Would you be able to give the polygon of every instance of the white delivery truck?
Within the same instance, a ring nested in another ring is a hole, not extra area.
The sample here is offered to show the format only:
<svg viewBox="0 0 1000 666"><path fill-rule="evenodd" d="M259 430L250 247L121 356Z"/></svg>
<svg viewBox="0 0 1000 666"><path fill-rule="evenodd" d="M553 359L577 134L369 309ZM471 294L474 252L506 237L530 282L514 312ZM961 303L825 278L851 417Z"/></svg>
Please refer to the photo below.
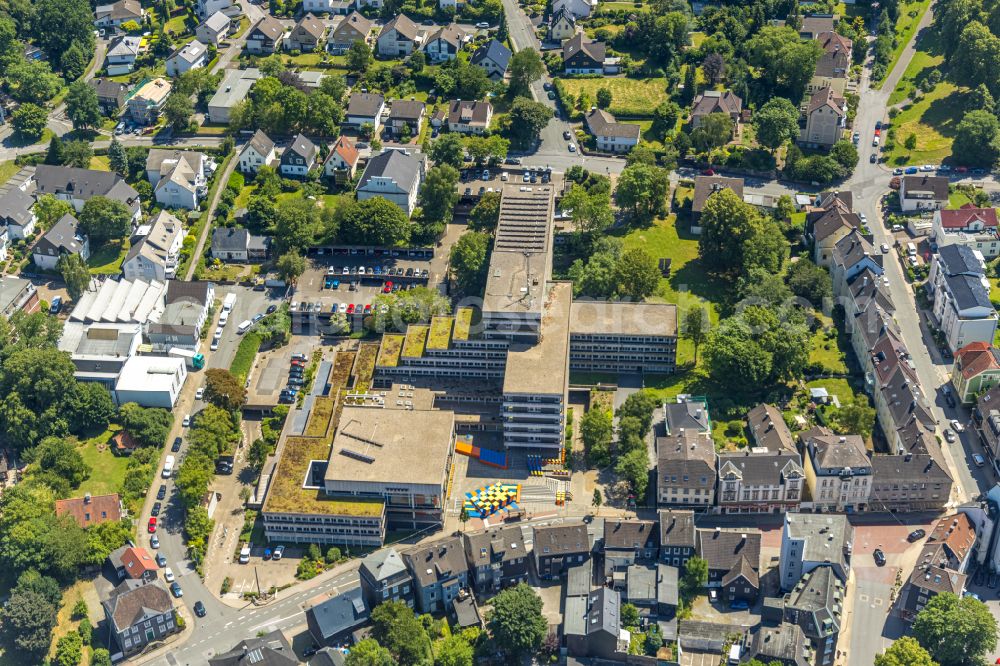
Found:
<svg viewBox="0 0 1000 666"><path fill-rule="evenodd" d="M231 312L236 302L237 298L236 293L229 293L226 297L223 303L223 312L227 313Z"/></svg>
<svg viewBox="0 0 1000 666"><path fill-rule="evenodd" d="M175 461L175 457L172 455L167 455L165 460L162 473L162 477L166 479L171 477Z"/></svg>

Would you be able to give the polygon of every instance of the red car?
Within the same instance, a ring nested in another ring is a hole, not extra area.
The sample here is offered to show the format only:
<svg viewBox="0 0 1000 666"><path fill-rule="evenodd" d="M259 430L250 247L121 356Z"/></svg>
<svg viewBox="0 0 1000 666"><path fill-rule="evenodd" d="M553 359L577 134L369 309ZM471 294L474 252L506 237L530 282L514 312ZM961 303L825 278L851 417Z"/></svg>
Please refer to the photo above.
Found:
<svg viewBox="0 0 1000 666"><path fill-rule="evenodd" d="M715 171L711 168L707 168L702 171L703 176L704 175L709 176L713 176L715 175Z"/></svg>
<svg viewBox="0 0 1000 666"><path fill-rule="evenodd" d="M372 305L367 303L364 307L364 313L367 314L371 313L372 309Z"/></svg>
<svg viewBox="0 0 1000 666"><path fill-rule="evenodd" d="M393 283L392 281L387 281L384 286L383 289L383 293L389 294L392 291Z"/></svg>
<svg viewBox="0 0 1000 666"><path fill-rule="evenodd" d="M353 314L355 310L355 306L352 302L352 304L348 304L347 309L347 313L349 314Z"/></svg>
<svg viewBox="0 0 1000 666"><path fill-rule="evenodd" d="M291 361L291 365L294 366L303 367L305 366L305 362L297 359L292 359Z"/></svg>
<svg viewBox="0 0 1000 666"><path fill-rule="evenodd" d="M874 131L874 136L879 137L881 134L881 130L877 128Z"/></svg>
<svg viewBox="0 0 1000 666"><path fill-rule="evenodd" d="M150 517L147 529L149 534L155 533L157 529L157 517Z"/></svg>

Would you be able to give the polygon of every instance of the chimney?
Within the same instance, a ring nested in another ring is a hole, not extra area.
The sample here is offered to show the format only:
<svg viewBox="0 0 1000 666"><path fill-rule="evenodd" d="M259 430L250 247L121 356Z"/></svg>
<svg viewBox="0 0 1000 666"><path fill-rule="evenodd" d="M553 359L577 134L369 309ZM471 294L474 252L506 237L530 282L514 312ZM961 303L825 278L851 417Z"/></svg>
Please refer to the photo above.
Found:
<svg viewBox="0 0 1000 666"><path fill-rule="evenodd" d="M84 498L83 497L84 504L90 504L91 502L91 497L92 499L91 493L87 492L89 493L85 493Z"/></svg>

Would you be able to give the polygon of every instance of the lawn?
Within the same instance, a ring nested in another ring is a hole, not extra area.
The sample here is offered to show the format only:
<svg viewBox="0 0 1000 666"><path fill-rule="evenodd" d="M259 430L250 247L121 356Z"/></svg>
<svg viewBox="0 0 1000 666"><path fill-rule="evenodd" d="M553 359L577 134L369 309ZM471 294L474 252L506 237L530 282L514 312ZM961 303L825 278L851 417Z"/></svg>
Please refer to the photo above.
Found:
<svg viewBox="0 0 1000 666"><path fill-rule="evenodd" d="M899 8L899 15L896 23L895 30L897 41L886 73L887 77L896 65L903 50L913 36L918 24L930 5L930 0L916 0L912 2L905 2Z"/></svg>
<svg viewBox="0 0 1000 666"><path fill-rule="evenodd" d="M90 159L89 168L93 170L110 171L110 164L108 156L95 156Z"/></svg>
<svg viewBox="0 0 1000 666"><path fill-rule="evenodd" d="M81 496L85 493L100 495L120 492L125 474L128 458L123 456L116 456L106 444L121 427L117 425L110 425L108 429L89 439L81 441L77 449L84 461L92 469L89 478L81 484L80 488L76 492L76 496Z"/></svg>
<svg viewBox="0 0 1000 666"><path fill-rule="evenodd" d="M87 262L91 274L98 275L115 275L119 273L121 264L127 254L129 247L129 241L127 239L119 241L110 241L93 252Z"/></svg>
<svg viewBox="0 0 1000 666"><path fill-rule="evenodd" d="M229 369L232 374L245 380L249 375L258 351L263 340L261 336L255 332L250 331L242 339Z"/></svg>
<svg viewBox="0 0 1000 666"><path fill-rule="evenodd" d="M7 161L0 162L0 182L6 183L11 178L20 171L20 167L16 164L14 160L9 160Z"/></svg>
<svg viewBox="0 0 1000 666"><path fill-rule="evenodd" d="M625 249L641 246L656 259L671 258L671 272L669 277L662 279L653 300L660 300L677 304L681 311L694 304L707 305L712 325L718 324L718 313L716 303L719 299L719 288L700 265L697 237L677 228L675 215L671 214L666 219L657 219L651 226L630 230L623 239ZM681 340L678 344L678 366L693 361L694 347L688 340Z"/></svg>
<svg viewBox="0 0 1000 666"><path fill-rule="evenodd" d="M807 389L818 388L825 388L831 397L836 396L842 406L853 402L857 393L850 383L848 379L842 378L828 378L826 379L818 379L806 383Z"/></svg>
<svg viewBox="0 0 1000 666"><path fill-rule="evenodd" d="M916 44L917 50L896 87L890 95L888 103L891 107L912 96L915 90L917 82L933 69L940 67L944 60L943 56L940 52L936 31L927 30L920 35Z"/></svg>
<svg viewBox="0 0 1000 666"><path fill-rule="evenodd" d="M931 163L939 163L945 158L951 155L955 128L965 112L964 88L960 88L949 82L943 81L918 102L905 108L893 119L896 140L888 161L892 165ZM916 148L909 152L902 144L911 133L917 136Z"/></svg>
<svg viewBox="0 0 1000 666"><path fill-rule="evenodd" d="M835 374L845 374L849 371L846 362L847 357L845 351L839 347L836 327L831 322L821 327L811 336L810 344L809 363L821 365L826 373Z"/></svg>
<svg viewBox="0 0 1000 666"><path fill-rule="evenodd" d="M667 100L666 82L664 78L641 79L621 78L564 78L558 80L566 92L578 97L581 92L586 92L592 101L596 100L597 90L601 88L608 88L612 94L612 101L609 111L616 116L645 118L652 117L653 110L661 103Z"/></svg>
<svg viewBox="0 0 1000 666"><path fill-rule="evenodd" d="M187 17L185 12L167 21L164 25L164 30L169 33L176 35L183 35L188 32L186 22Z"/></svg>
<svg viewBox="0 0 1000 666"><path fill-rule="evenodd" d="M963 191L957 189L949 193L949 198L948 209L959 209L964 205L973 203L968 195Z"/></svg>
<svg viewBox="0 0 1000 666"><path fill-rule="evenodd" d="M250 25L249 19L245 16L240 18L239 26L236 31L231 35L230 35L229 39L234 41L239 39L249 27Z"/></svg>

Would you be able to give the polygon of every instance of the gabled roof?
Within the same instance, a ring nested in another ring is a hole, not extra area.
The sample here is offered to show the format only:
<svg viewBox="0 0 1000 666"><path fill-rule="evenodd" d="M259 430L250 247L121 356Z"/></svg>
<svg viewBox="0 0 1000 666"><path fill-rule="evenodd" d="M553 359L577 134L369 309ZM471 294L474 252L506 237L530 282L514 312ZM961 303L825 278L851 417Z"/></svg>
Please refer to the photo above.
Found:
<svg viewBox="0 0 1000 666"><path fill-rule="evenodd" d="M128 547L122 555L122 562L127 574L130 578L136 579L141 578L146 572L155 572L158 568L154 560L144 548L138 547Z"/></svg>
<svg viewBox="0 0 1000 666"><path fill-rule="evenodd" d="M372 178L378 177L391 179L399 186L402 191L409 192L420 176L421 163L418 159L399 150L387 150L369 159L357 189L363 189Z"/></svg>
<svg viewBox="0 0 1000 666"><path fill-rule="evenodd" d="M694 512L690 510L659 510L660 539L661 547L681 547L696 548L696 537L694 517Z"/></svg>
<svg viewBox="0 0 1000 666"><path fill-rule="evenodd" d="M402 558L394 548L383 548L373 552L362 560L360 567L363 573L373 580L378 581L388 580L402 573L408 573Z"/></svg>
<svg viewBox="0 0 1000 666"><path fill-rule="evenodd" d="M706 433L709 429L709 415L706 403L702 400L688 398L680 399L671 402L667 402L663 405L666 431L669 434L675 434L682 429L687 430L691 429Z"/></svg>
<svg viewBox="0 0 1000 666"><path fill-rule="evenodd" d="M170 250L183 230L183 226L180 220L166 211L160 211L149 223L149 232L131 246L124 260L123 265L135 257L141 254L151 262L165 265Z"/></svg>
<svg viewBox="0 0 1000 666"><path fill-rule="evenodd" d="M360 154L355 145L353 140L345 135L341 135L333 146L328 157L328 160L335 155L341 158L344 162L353 166L357 164Z"/></svg>
<svg viewBox="0 0 1000 666"><path fill-rule="evenodd" d="M935 213L940 216L941 227L945 229L968 229L974 222L995 230L999 224L995 208L977 208L968 203L957 210L940 210Z"/></svg>
<svg viewBox="0 0 1000 666"><path fill-rule="evenodd" d="M865 268L849 282L849 290L860 312L864 312L870 303L874 302L879 307L890 312L895 312L895 306L888 286L884 283L883 279L869 268Z"/></svg>
<svg viewBox="0 0 1000 666"><path fill-rule="evenodd" d="M842 584L830 566L819 566L803 576L793 589L784 599L784 608L790 611L808 615L808 620L804 624L799 617L799 627L805 625L805 633L807 637L819 639L839 632L841 617L843 612L845 592Z"/></svg>
<svg viewBox="0 0 1000 666"><path fill-rule="evenodd" d="M618 123L613 115L601 109L594 108L585 117L585 122L593 135L607 137L626 138L638 140L642 129L639 125L630 123Z"/></svg>
<svg viewBox="0 0 1000 666"><path fill-rule="evenodd" d="M130 36L126 35L115 38L108 47L107 54L108 57L137 57L141 46L141 38L136 36Z"/></svg>
<svg viewBox="0 0 1000 666"><path fill-rule="evenodd" d="M591 549L589 538L585 524L580 523L555 525L533 527L533 547L536 557L574 553L588 553Z"/></svg>
<svg viewBox="0 0 1000 666"><path fill-rule="evenodd" d="M582 52L596 64L603 66L606 55L606 47L604 43L590 40L583 32L577 32L574 36L569 39L565 40L562 46L563 60L566 61L578 53Z"/></svg>
<svg viewBox="0 0 1000 666"><path fill-rule="evenodd" d="M852 41L833 31L826 31L819 34L816 39L824 51L816 65L815 76L833 78L846 78L850 66L853 46Z"/></svg>
<svg viewBox="0 0 1000 666"><path fill-rule="evenodd" d="M742 556L722 578L720 582L724 588L740 578L742 578L754 588L759 588L759 577L755 567L746 556Z"/></svg>
<svg viewBox="0 0 1000 666"><path fill-rule="evenodd" d="M765 447L770 450L782 450L795 451L794 439L791 432L785 423L782 413L773 405L761 403L749 411L747 415L748 426L757 446Z"/></svg>
<svg viewBox="0 0 1000 666"><path fill-rule="evenodd" d="M805 445L812 452L814 465L821 469L859 469L870 468L871 464L864 445L864 441L859 435L844 435L826 434L811 436L805 440Z"/></svg>
<svg viewBox="0 0 1000 666"><path fill-rule="evenodd" d="M696 116L703 116L717 112L725 113L729 115L737 115L742 112L743 100L730 90L719 91L713 90L708 90L696 96L694 100L691 115Z"/></svg>
<svg viewBox="0 0 1000 666"><path fill-rule="evenodd" d="M965 274L970 275L984 275L983 261L970 246L961 243L945 245L939 248L936 259L942 271L947 275Z"/></svg>
<svg viewBox="0 0 1000 666"><path fill-rule="evenodd" d="M441 27L429 35L427 42L428 44L434 41L441 40L457 48L462 47L463 34L454 23Z"/></svg>
<svg viewBox="0 0 1000 666"><path fill-rule="evenodd" d="M776 627L761 626L750 641L748 658L755 658L764 663L769 663L773 660L786 666L808 666L811 662L811 658L807 657L809 650L806 639L801 628L797 625L786 622L782 623Z"/></svg>
<svg viewBox="0 0 1000 666"><path fill-rule="evenodd" d="M410 41L414 41L418 35L419 29L417 25L403 13L399 13L392 19L384 25L379 34L379 39L393 30L400 36Z"/></svg>
<svg viewBox="0 0 1000 666"><path fill-rule="evenodd" d="M417 548L404 554L404 559L418 584L421 588L433 585L439 582L457 577L467 570L467 565L463 543L459 537L453 536L436 541Z"/></svg>
<svg viewBox="0 0 1000 666"><path fill-rule="evenodd" d="M126 21L130 19L141 19L142 15L141 3L137 0L118 0L117 2L97 6L95 10L95 16L99 18L107 18Z"/></svg>
<svg viewBox="0 0 1000 666"><path fill-rule="evenodd" d="M226 227L217 227L213 230L211 246L213 250L233 252L238 251L246 252L248 245L248 240L250 235L248 230L244 228Z"/></svg>
<svg viewBox="0 0 1000 666"><path fill-rule="evenodd" d="M449 103L448 118L448 123L458 123L472 125L481 125L485 126L492 113L492 106L489 102L462 100L453 100Z"/></svg>
<svg viewBox="0 0 1000 666"><path fill-rule="evenodd" d="M961 371L963 376L967 380L989 371L1000 371L1000 351L987 342L973 342L958 350L955 354L955 367Z"/></svg>
<svg viewBox="0 0 1000 666"><path fill-rule="evenodd" d="M373 117L377 115L384 105L385 99L382 95L371 93L365 93L355 92L350 95L346 112L347 116Z"/></svg>
<svg viewBox="0 0 1000 666"><path fill-rule="evenodd" d="M950 483L952 479L945 467L940 463L936 457L928 453L917 453L913 454L873 455L872 460L873 475L876 482L872 499L877 500L878 486L895 483ZM941 500L942 505L948 500L946 495Z"/></svg>
<svg viewBox="0 0 1000 666"><path fill-rule="evenodd" d="M307 13L295 24L294 31L304 31L318 41L323 37L326 29L325 24L312 13Z"/></svg>
<svg viewBox="0 0 1000 666"><path fill-rule="evenodd" d="M111 99L116 99L123 98L125 93L129 89L126 83L115 81L109 78L97 78L91 80L90 83L97 93L98 98Z"/></svg>
<svg viewBox="0 0 1000 666"><path fill-rule="evenodd" d="M945 285L954 298L955 306L960 310L971 308L985 308L992 312L993 308L988 289L983 283L983 277L964 274L958 275L948 275L944 276Z"/></svg>
<svg viewBox="0 0 1000 666"><path fill-rule="evenodd" d="M71 194L73 198L85 200L98 195L114 198L127 204L138 201L139 194L116 173L72 167L47 165L37 165L34 177L38 194Z"/></svg>
<svg viewBox="0 0 1000 666"><path fill-rule="evenodd" d="M732 474L741 479L744 485L778 485L782 479L790 475L799 476L803 474L799 453L785 450L760 452L752 452L748 449L740 453L728 453L719 455L718 460L720 478Z"/></svg>
<svg viewBox="0 0 1000 666"><path fill-rule="evenodd" d="M309 139L300 133L294 138L292 142L285 151L282 156L283 159L286 154L292 154L300 156L307 162L313 162L318 154L318 147Z"/></svg>
<svg viewBox="0 0 1000 666"><path fill-rule="evenodd" d="M483 531L463 534L464 540L465 555L470 567L488 566L494 563L510 561L525 557L527 554L520 526L510 526L492 527Z"/></svg>
<svg viewBox="0 0 1000 666"><path fill-rule="evenodd" d="M266 38L273 41L278 39L284 33L284 28L281 22L270 14L265 14L265 16L256 23L249 33L251 34L256 31L260 31Z"/></svg>
<svg viewBox="0 0 1000 666"><path fill-rule="evenodd" d="M173 607L170 595L164 585L157 580L148 582L140 580L126 580L113 589L108 599L103 602L107 614L111 619L117 633L144 621L171 611Z"/></svg>
<svg viewBox="0 0 1000 666"><path fill-rule="evenodd" d="M564 5L554 11L550 19L550 24L553 25L559 21L565 20L569 22L571 26L575 26L576 22L576 16L569 10L568 5Z"/></svg>
<svg viewBox="0 0 1000 666"><path fill-rule="evenodd" d="M203 22L199 27L203 26L214 32L220 32L228 28L231 23L230 19L223 11L216 11Z"/></svg>
<svg viewBox="0 0 1000 666"><path fill-rule="evenodd" d="M47 231L43 237L44 242L49 245L57 252L64 252L70 254L77 254L82 251L85 237L79 229L79 222L72 214L66 213Z"/></svg>
<svg viewBox="0 0 1000 666"><path fill-rule="evenodd" d="M713 440L710 436L691 428L678 429L677 434L657 438L656 442L658 461L658 476L665 481L669 476L671 487L701 488L711 491L715 484L716 472L716 452Z"/></svg>
<svg viewBox="0 0 1000 666"><path fill-rule="evenodd" d="M698 213L702 211L705 203L710 196L716 192L723 189L730 189L741 199L743 198L744 182L743 178L732 178L720 176L708 176L700 175L695 177L695 189L692 201L692 211Z"/></svg>
<svg viewBox="0 0 1000 666"><path fill-rule="evenodd" d="M867 259L871 261L881 268L883 261L883 255L877 252L871 243L862 235L858 229L853 229L849 234L836 243L833 255L835 263L848 269Z"/></svg>
<svg viewBox="0 0 1000 666"><path fill-rule="evenodd" d="M802 26L800 32L817 36L827 32L832 32L836 24L832 15L810 15L802 18L801 23Z"/></svg>
<svg viewBox="0 0 1000 666"><path fill-rule="evenodd" d="M932 176L924 174L918 175L904 175L901 184L901 193L906 194L915 192L928 193L932 194L933 199L940 201L947 201L949 193L949 182L948 178L940 176Z"/></svg>
<svg viewBox="0 0 1000 666"><path fill-rule="evenodd" d="M368 19L356 11L352 11L349 15L342 20L334 30L333 33L335 35L339 33L341 29L348 27L352 27L361 34L367 36L370 32L373 25L374 21Z"/></svg>
<svg viewBox="0 0 1000 666"><path fill-rule="evenodd" d="M976 542L976 528L969 516L964 513L956 513L939 519L931 532L928 542L941 544L950 552L951 556L960 562L964 560Z"/></svg>
<svg viewBox="0 0 1000 666"><path fill-rule="evenodd" d="M478 48L475 52L470 60L471 64L478 65L485 60L492 60L501 70L506 70L512 55L512 51L495 39L491 39L488 43Z"/></svg>
<svg viewBox="0 0 1000 666"><path fill-rule="evenodd" d="M35 203L34 199L17 187L10 187L7 192L0 194L0 218L14 222L16 224L25 225L31 222L32 216L32 209Z"/></svg>
<svg viewBox="0 0 1000 666"><path fill-rule="evenodd" d="M168 59L179 59L191 64L206 56L207 51L207 47L195 38L188 43L177 49L170 55Z"/></svg>
<svg viewBox="0 0 1000 666"><path fill-rule="evenodd" d="M307 616L311 616L313 620L311 626L315 626L323 639L331 639L353 630L368 622L370 611L366 604L360 587L352 587L342 593L337 594L306 610Z"/></svg>
<svg viewBox="0 0 1000 666"><path fill-rule="evenodd" d="M82 529L106 522L120 520L122 516L120 495L112 494L79 497L56 500L55 511L57 516L70 515Z"/></svg>
<svg viewBox="0 0 1000 666"><path fill-rule="evenodd" d="M811 96L808 108L806 113L811 114L820 109L824 108L828 108L840 115L846 115L846 105L844 99L836 95L831 87L827 86L818 90Z"/></svg>
<svg viewBox="0 0 1000 666"><path fill-rule="evenodd" d="M208 660L209 666L296 666L299 662L289 643L280 630L275 630L263 636L245 639L236 644L230 651L216 655Z"/></svg>
<svg viewBox="0 0 1000 666"><path fill-rule="evenodd" d="M424 113L425 105L423 102L416 100L396 100L391 103L389 118L390 120L397 119L409 121L415 121L422 117Z"/></svg>
<svg viewBox="0 0 1000 666"><path fill-rule="evenodd" d="M697 529L697 538L698 542L697 551L700 557L707 560L709 569L729 572L735 566L740 564L740 560L745 558L754 569L759 569L760 560L761 532L754 528L732 529Z"/></svg>
<svg viewBox="0 0 1000 666"><path fill-rule="evenodd" d="M261 130L258 129L247 144L247 147L253 148L257 153L263 157L267 157L275 147L275 143Z"/></svg>
<svg viewBox="0 0 1000 666"><path fill-rule="evenodd" d="M604 520L604 549L631 550L642 548L657 548L658 529L654 521L634 520Z"/></svg>

